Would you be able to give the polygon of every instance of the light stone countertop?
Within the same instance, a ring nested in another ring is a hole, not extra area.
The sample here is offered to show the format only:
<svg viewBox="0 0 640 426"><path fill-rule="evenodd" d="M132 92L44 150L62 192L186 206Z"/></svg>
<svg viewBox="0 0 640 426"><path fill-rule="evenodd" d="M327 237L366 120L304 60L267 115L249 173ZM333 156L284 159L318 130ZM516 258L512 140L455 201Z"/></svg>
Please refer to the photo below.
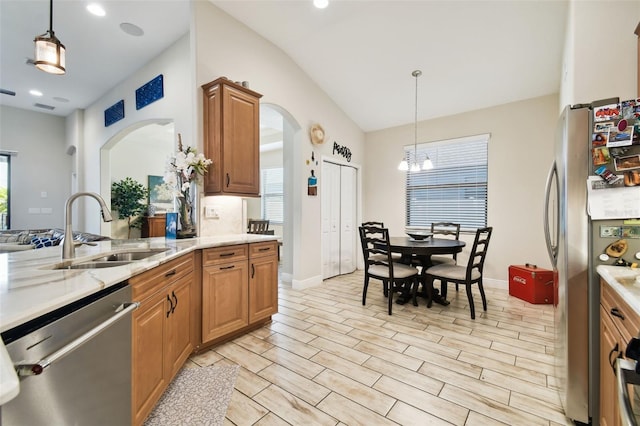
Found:
<svg viewBox="0 0 640 426"><path fill-rule="evenodd" d="M77 248L74 263L92 259L96 256L134 249L168 248L167 251L121 266L97 269L56 270L51 268L61 262L61 246L0 254L0 333L5 331L113 285L119 283L177 257L199 249L277 240L278 236L253 234L235 234L231 235L185 239L146 238L142 239L101 241L95 246L82 245ZM19 383L11 362L6 354L4 343L0 339L0 406L17 395Z"/></svg>
<svg viewBox="0 0 640 426"><path fill-rule="evenodd" d="M615 291L621 296L638 315L640 315L640 281L638 281L640 274L640 268L633 269L629 267L624 267L608 265L598 265L596 271L611 287Z"/></svg>

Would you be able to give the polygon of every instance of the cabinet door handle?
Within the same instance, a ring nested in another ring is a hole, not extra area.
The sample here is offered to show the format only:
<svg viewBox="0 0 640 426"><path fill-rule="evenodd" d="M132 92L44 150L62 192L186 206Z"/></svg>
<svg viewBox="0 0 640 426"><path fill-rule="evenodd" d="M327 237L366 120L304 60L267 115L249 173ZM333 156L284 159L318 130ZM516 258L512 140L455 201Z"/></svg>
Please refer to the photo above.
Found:
<svg viewBox="0 0 640 426"><path fill-rule="evenodd" d="M168 319L169 315L173 312L173 303L168 294L166 297L170 304L169 310L166 312L166 316Z"/></svg>
<svg viewBox="0 0 640 426"><path fill-rule="evenodd" d="M220 270L232 269L236 266L234 265L229 265L231 266L220 267Z"/></svg>
<svg viewBox="0 0 640 426"><path fill-rule="evenodd" d="M252 272L251 273L251 278L254 278L255 274L255 267L253 263L252 262L251 268Z"/></svg>
<svg viewBox="0 0 640 426"><path fill-rule="evenodd" d="M166 273L165 276L165 277L169 277L175 275L177 270L173 269L172 270Z"/></svg>
<svg viewBox="0 0 640 426"><path fill-rule="evenodd" d="M624 315L621 313L617 307L615 307L610 310L611 315L612 315L617 317L623 320L625 319Z"/></svg>
<svg viewBox="0 0 640 426"><path fill-rule="evenodd" d="M616 373L615 362L615 357L612 361L612 355L616 352L618 351L619 345L617 342L610 352L608 358L609 358L609 362L612 368L615 377Z"/></svg>
<svg viewBox="0 0 640 426"><path fill-rule="evenodd" d="M228 172L226 175L226 186L229 187L230 181L230 176Z"/></svg>
<svg viewBox="0 0 640 426"><path fill-rule="evenodd" d="M174 291L172 291L172 296L175 302L176 303L172 306L171 313L173 314L178 304L178 300L177 296L176 296Z"/></svg>

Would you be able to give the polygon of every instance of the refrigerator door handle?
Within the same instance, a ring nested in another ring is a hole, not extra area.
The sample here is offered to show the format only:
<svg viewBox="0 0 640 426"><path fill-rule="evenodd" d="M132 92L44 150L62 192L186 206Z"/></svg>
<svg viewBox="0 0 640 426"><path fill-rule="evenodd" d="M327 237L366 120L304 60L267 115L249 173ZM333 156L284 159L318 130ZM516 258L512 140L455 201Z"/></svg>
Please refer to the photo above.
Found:
<svg viewBox="0 0 640 426"><path fill-rule="evenodd" d="M552 240L550 225L549 208L552 186L555 179L556 200L558 198L559 192L559 187L557 167L556 163L554 162L551 167L548 175L545 188L544 211L543 216L544 230L546 245L550 259L555 269L557 265L558 246L553 244L557 244L559 235L558 234L559 212L557 206L554 210L555 214L555 224L556 222L554 239Z"/></svg>

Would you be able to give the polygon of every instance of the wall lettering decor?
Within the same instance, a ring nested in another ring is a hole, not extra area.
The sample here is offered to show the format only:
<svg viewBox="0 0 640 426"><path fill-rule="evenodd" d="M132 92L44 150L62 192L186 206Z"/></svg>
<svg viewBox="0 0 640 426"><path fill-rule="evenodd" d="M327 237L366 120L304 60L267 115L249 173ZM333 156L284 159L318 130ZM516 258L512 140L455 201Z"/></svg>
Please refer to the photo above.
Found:
<svg viewBox="0 0 640 426"><path fill-rule="evenodd" d="M138 110L164 97L163 86L163 75L161 74L156 77L136 90L136 109Z"/></svg>
<svg viewBox="0 0 640 426"><path fill-rule="evenodd" d="M333 154L335 155L336 153L343 156L347 161L348 162L352 161L351 160L351 156L352 154L350 150L347 146L339 145L338 144L338 143L334 141L333 148Z"/></svg>
<svg viewBox="0 0 640 426"><path fill-rule="evenodd" d="M124 109L124 100L121 100L116 103L104 111L104 116L105 128L120 120L124 118L125 114Z"/></svg>

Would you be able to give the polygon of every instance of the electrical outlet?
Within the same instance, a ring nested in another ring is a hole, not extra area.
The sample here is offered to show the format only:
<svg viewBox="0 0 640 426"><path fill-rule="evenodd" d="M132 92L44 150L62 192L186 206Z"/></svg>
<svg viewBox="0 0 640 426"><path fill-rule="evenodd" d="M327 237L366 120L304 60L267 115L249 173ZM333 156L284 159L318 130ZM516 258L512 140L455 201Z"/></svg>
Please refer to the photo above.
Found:
<svg viewBox="0 0 640 426"><path fill-rule="evenodd" d="M216 211L214 207L210 206L205 206L205 216L206 218L215 219L219 219L218 213Z"/></svg>

